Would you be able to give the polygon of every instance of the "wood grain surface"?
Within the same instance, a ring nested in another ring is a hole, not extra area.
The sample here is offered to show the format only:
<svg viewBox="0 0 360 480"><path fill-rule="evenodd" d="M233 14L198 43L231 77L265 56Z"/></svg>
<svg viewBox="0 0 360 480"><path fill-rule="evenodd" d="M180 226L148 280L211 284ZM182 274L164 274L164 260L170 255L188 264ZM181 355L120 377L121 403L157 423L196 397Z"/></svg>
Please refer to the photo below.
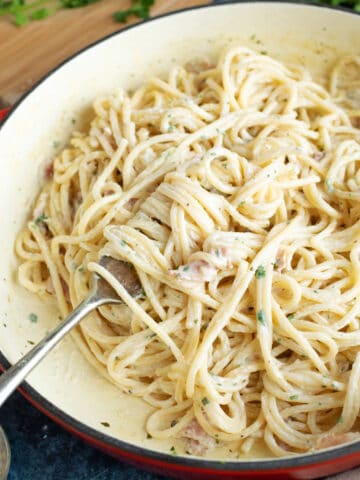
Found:
<svg viewBox="0 0 360 480"><path fill-rule="evenodd" d="M129 0L104 0L87 7L76 9L60 11L45 20L32 22L21 28L14 26L9 19L1 18L0 23L0 105L12 104L15 100L35 82L60 62L83 47L110 33L120 30L126 25L114 22L112 15L114 11L129 7ZM150 14L154 16L170 11L195 5L207 4L210 0L157 0ZM132 18L127 25L139 20Z"/></svg>

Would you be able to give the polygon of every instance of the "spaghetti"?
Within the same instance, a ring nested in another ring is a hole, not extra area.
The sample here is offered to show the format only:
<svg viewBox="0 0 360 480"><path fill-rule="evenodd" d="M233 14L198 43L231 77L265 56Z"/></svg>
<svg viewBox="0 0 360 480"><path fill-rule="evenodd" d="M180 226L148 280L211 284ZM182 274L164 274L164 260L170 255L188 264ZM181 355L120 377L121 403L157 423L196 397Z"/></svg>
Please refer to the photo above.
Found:
<svg viewBox="0 0 360 480"><path fill-rule="evenodd" d="M359 58L341 60L330 77L330 93L312 81L308 72L298 66L287 67L267 56L236 45L223 53L216 66L199 62L173 68L167 81L154 77L130 95L123 91L94 102L95 116L87 133L75 132L67 148L47 168L49 180L38 197L32 219L16 239L16 251L22 262L19 268L19 282L48 301L55 298L63 318L88 294L90 271L107 278L125 305L100 307L74 331L74 338L87 359L104 375L127 394L142 398L154 408L144 428L155 438L184 438L190 453L200 455L217 445L231 445L239 454L248 453L261 441L277 456L301 453L358 438L360 399L360 141L359 123L360 113ZM143 285L143 296L137 301L97 262L103 253L132 263Z"/></svg>

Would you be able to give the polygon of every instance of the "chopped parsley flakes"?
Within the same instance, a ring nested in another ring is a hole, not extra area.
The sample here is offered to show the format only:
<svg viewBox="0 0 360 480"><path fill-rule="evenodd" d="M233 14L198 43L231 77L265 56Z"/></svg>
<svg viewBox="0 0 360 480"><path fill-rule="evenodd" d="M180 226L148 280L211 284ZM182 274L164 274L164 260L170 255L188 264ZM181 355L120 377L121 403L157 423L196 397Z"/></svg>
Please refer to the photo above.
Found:
<svg viewBox="0 0 360 480"><path fill-rule="evenodd" d="M38 316L34 313L30 313L29 316L29 320L33 323L37 323L38 319Z"/></svg>
<svg viewBox="0 0 360 480"><path fill-rule="evenodd" d="M259 322L263 325L265 326L265 315L263 311L264 310L259 310L257 313L257 317L256 317Z"/></svg>
<svg viewBox="0 0 360 480"><path fill-rule="evenodd" d="M295 395L292 395L288 398L293 401L298 400L298 396L296 393Z"/></svg>
<svg viewBox="0 0 360 480"><path fill-rule="evenodd" d="M47 221L48 219L48 218L43 212L42 214L38 216L35 220L35 224L38 225Z"/></svg>
<svg viewBox="0 0 360 480"><path fill-rule="evenodd" d="M201 401L204 406L208 405L210 402L207 397L203 397Z"/></svg>
<svg viewBox="0 0 360 480"><path fill-rule="evenodd" d="M102 426L103 425L105 427L110 427L110 424L108 422L104 421L105 422L100 422Z"/></svg>
<svg viewBox="0 0 360 480"><path fill-rule="evenodd" d="M266 274L265 269L263 265L260 265L256 270L255 275L257 279L259 279L264 278Z"/></svg>

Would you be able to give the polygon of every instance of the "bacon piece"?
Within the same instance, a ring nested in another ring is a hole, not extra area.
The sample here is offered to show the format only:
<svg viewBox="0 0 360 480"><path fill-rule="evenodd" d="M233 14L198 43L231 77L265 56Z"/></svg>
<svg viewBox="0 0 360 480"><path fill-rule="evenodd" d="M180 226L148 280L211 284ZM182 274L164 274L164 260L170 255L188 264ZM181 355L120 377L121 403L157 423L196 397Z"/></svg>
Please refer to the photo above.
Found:
<svg viewBox="0 0 360 480"><path fill-rule="evenodd" d="M128 202L124 204L124 208L126 208L126 209L131 211L136 203L138 199L139 198L133 197L128 201Z"/></svg>
<svg viewBox="0 0 360 480"><path fill-rule="evenodd" d="M200 425L196 419L193 419L187 427L180 432L180 436L186 440L187 450L192 454L198 456L203 456L209 450L215 448L216 443L215 439L206 433Z"/></svg>
<svg viewBox="0 0 360 480"><path fill-rule="evenodd" d="M214 259L214 263L217 267L221 269L232 268L231 253L230 249L222 246L222 247L215 248L211 249L209 253L215 257Z"/></svg>
<svg viewBox="0 0 360 480"><path fill-rule="evenodd" d="M315 450L323 449L339 445L348 442L358 440L360 439L359 433L348 432L350 433L334 434L336 433L325 434L318 438L314 446Z"/></svg>
<svg viewBox="0 0 360 480"><path fill-rule="evenodd" d="M50 293L51 295L55 295L55 291L51 277L49 276L46 282L46 291Z"/></svg>
<svg viewBox="0 0 360 480"><path fill-rule="evenodd" d="M203 71L208 70L215 67L213 65L206 61L202 60L195 60L187 63L186 62L185 68L187 72L193 73L197 73L197 74Z"/></svg>
<svg viewBox="0 0 360 480"><path fill-rule="evenodd" d="M170 274L182 279L187 280L198 282L204 282L211 281L215 277L217 273L217 269L215 267L205 260L196 260L185 265L181 266L175 270L169 270Z"/></svg>
<svg viewBox="0 0 360 480"><path fill-rule="evenodd" d="M232 268L231 255L230 249L226 247L216 247L218 248L213 248L207 253L209 260L201 258L200 259L196 258L196 254L190 258L188 263L180 266L174 270L169 270L169 273L177 278L198 282L207 282L212 280L216 275L218 270L222 270L228 268ZM212 256L210 258L208 254Z"/></svg>
<svg viewBox="0 0 360 480"><path fill-rule="evenodd" d="M314 159L314 160L319 161L323 159L325 155L325 153L323 152L315 151L313 155Z"/></svg>
<svg viewBox="0 0 360 480"><path fill-rule="evenodd" d="M48 181L52 179L54 171L54 162L52 159L52 161L48 163L45 165L44 174L45 180L47 180Z"/></svg>
<svg viewBox="0 0 360 480"><path fill-rule="evenodd" d="M69 300L70 298L69 288L68 285L62 277L60 277L60 280L63 292L66 299Z"/></svg>
<svg viewBox="0 0 360 480"><path fill-rule="evenodd" d="M277 442L280 447L284 450L287 451L291 451L291 447L286 443L283 441L279 439L277 439Z"/></svg>

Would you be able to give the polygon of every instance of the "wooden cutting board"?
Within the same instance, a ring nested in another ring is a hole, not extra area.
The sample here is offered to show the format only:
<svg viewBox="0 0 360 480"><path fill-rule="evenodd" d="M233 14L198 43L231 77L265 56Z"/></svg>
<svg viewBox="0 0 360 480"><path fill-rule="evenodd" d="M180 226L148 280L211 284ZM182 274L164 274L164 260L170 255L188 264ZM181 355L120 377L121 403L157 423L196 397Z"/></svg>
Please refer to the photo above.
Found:
<svg viewBox="0 0 360 480"><path fill-rule="evenodd" d="M14 26L9 19L0 18L0 107L12 103L35 82L63 60L88 44L106 35L119 30L126 25L113 21L112 13L118 10L128 8L130 0L104 0L83 8L60 11L45 20L32 22L21 28ZM209 3L209 0L157 0L151 11L151 15L156 16L172 10ZM127 24L137 22L134 17Z"/></svg>

